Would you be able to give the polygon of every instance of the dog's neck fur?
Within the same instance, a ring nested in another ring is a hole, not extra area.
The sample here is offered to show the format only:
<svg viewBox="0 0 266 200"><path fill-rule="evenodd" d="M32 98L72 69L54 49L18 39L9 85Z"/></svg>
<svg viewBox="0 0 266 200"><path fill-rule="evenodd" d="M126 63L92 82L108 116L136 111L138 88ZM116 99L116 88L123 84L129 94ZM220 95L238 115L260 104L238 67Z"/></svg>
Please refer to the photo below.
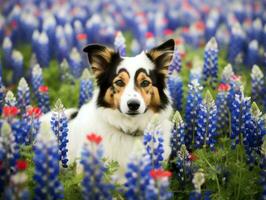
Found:
<svg viewBox="0 0 266 200"><path fill-rule="evenodd" d="M143 135L145 129L150 121L155 114L153 111L149 110L146 113L135 116L129 116L111 108L97 107L96 110L97 111L97 115L101 120L105 122L111 127L131 136L139 136ZM166 109L160 111L158 118L159 121L163 120L168 119L171 114L171 105L170 102ZM97 88L94 92L93 100L96 101L99 92Z"/></svg>

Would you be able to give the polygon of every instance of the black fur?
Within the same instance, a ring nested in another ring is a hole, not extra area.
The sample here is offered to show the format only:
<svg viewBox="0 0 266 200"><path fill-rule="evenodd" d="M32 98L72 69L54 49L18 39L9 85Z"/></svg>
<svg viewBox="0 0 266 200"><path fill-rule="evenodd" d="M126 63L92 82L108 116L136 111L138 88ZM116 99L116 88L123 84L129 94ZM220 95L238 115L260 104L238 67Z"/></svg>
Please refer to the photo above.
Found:
<svg viewBox="0 0 266 200"><path fill-rule="evenodd" d="M111 62L107 64L107 66L104 72L102 74L101 73L97 79L97 84L99 88L99 93L97 101L97 105L100 107L110 107L110 105L106 102L104 101L104 97L109 87L112 87L112 82L116 75L116 71L117 67L122 60L122 59L119 54L120 53L114 53L111 59Z"/></svg>

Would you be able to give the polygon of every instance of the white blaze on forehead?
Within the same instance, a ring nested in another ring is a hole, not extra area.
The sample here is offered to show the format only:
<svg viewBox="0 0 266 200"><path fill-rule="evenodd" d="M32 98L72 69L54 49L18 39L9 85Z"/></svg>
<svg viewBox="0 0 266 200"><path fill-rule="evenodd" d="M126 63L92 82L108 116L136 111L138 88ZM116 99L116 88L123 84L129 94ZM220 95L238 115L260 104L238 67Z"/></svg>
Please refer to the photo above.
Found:
<svg viewBox="0 0 266 200"><path fill-rule="evenodd" d="M141 69L141 68L146 70L148 72L153 69L154 69L154 65L146 55L143 51L142 53L134 57L124 57L122 62L121 62L117 68L117 74L121 69L125 69L129 74L130 78L128 84L127 84L121 97L120 106L120 110L124 113L130 112L127 104L129 100L134 99L139 101L140 105L140 106L138 110L139 113L144 113L146 109L145 103L140 93L138 93L135 89L135 75L137 71L137 70Z"/></svg>
<svg viewBox="0 0 266 200"><path fill-rule="evenodd" d="M151 61L146 55L145 52L143 52L134 57L123 57L123 61L121 62L117 68L117 74L121 69L125 69L128 72L130 76L130 80L132 80L134 81L135 74L138 69L142 68L146 70L148 72L153 69L154 69L154 65Z"/></svg>

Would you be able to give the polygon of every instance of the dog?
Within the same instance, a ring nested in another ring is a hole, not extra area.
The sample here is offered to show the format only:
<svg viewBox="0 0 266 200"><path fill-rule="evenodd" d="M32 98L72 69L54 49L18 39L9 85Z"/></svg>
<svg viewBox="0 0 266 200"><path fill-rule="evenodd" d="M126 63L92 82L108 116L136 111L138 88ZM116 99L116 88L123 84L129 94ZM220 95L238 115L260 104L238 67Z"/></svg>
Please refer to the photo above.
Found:
<svg viewBox="0 0 266 200"><path fill-rule="evenodd" d="M119 174L123 175L131 155L141 154L144 148L143 141L143 134L145 129L153 117L156 115L163 133L164 141L164 159L168 159L170 152L170 133L172 125L169 119L172 112L171 102L167 88L167 83L168 68L172 59L175 43L172 38L164 43L145 52L139 54L134 57L121 57L119 53L108 47L97 44L88 45L83 51L87 53L91 68L97 82L97 86L91 101L81 107L77 114L75 110L66 110L67 115L75 115L75 117L69 121L68 150L68 158L70 163L79 162L83 145L86 141L86 135L92 132L99 135L103 138L102 142L104 150L104 157L108 160L113 160L119 162ZM47 114L41 121L48 121L51 115Z"/></svg>

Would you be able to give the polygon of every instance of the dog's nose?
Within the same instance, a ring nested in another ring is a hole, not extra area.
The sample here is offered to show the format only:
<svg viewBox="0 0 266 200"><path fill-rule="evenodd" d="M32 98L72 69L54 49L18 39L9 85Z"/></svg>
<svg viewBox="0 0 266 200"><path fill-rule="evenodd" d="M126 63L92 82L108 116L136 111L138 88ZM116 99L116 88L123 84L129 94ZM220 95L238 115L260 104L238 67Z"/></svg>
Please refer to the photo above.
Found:
<svg viewBox="0 0 266 200"><path fill-rule="evenodd" d="M127 103L128 107L130 110L131 111L137 111L140 106L140 102L137 100L129 100Z"/></svg>

